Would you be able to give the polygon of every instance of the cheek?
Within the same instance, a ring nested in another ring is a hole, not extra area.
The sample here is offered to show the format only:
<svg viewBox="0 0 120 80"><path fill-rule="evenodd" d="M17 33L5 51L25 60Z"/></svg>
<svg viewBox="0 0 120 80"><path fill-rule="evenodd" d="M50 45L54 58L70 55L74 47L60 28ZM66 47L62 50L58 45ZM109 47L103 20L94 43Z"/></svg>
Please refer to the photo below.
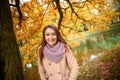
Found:
<svg viewBox="0 0 120 80"><path fill-rule="evenodd" d="M48 37L46 35L45 37L45 41L47 41Z"/></svg>
<svg viewBox="0 0 120 80"><path fill-rule="evenodd" d="M57 36L54 36L54 39L57 40Z"/></svg>

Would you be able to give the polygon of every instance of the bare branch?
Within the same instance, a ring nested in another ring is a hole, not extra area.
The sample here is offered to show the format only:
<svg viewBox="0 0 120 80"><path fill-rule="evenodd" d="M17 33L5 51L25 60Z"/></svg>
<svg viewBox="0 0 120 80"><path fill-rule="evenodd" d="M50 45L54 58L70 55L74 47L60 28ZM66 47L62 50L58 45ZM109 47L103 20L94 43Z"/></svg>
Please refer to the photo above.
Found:
<svg viewBox="0 0 120 80"><path fill-rule="evenodd" d="M84 21L88 21L84 19L79 16L75 11L73 7L71 2L68 0L66 0L68 4L69 4L72 11L72 13L74 13L77 17L78 18ZM87 2L89 0L84 1ZM74 3L75 5L75 2ZM84 5L85 5L85 4L84 3ZM71 13L71 15L72 15L72 14Z"/></svg>
<svg viewBox="0 0 120 80"><path fill-rule="evenodd" d="M19 4L20 4L19 0L15 0L16 5L19 15L19 23L18 23L21 27L21 23L23 18L22 12L21 12Z"/></svg>
<svg viewBox="0 0 120 80"><path fill-rule="evenodd" d="M11 6L16 7L16 5L12 4L8 4Z"/></svg>
<svg viewBox="0 0 120 80"><path fill-rule="evenodd" d="M21 26L21 24L23 17L22 12L21 12L19 4L20 4L19 0L15 0L15 6L14 4L10 4L10 6L16 7L18 11L19 15L18 19L19 17L19 23L17 24Z"/></svg>
<svg viewBox="0 0 120 80"><path fill-rule="evenodd" d="M67 28L74 31L79 32L80 32L80 31L68 26L63 25L61 24L62 27ZM81 32L82 32L82 31L81 30Z"/></svg>
<svg viewBox="0 0 120 80"><path fill-rule="evenodd" d="M55 2L57 6L59 14L60 14L60 18L58 24L58 29L62 28L60 27L63 17L63 13L61 9L60 1L59 0L55 0Z"/></svg>

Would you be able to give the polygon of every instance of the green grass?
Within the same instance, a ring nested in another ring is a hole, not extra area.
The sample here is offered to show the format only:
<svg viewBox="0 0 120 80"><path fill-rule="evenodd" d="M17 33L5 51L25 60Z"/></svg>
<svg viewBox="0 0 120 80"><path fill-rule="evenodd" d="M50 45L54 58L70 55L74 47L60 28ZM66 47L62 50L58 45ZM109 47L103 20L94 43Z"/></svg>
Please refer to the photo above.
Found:
<svg viewBox="0 0 120 80"><path fill-rule="evenodd" d="M97 45L104 49L109 50L114 49L117 45L118 44L120 43L120 36L119 35L115 37L112 37L108 38L108 40L97 43Z"/></svg>

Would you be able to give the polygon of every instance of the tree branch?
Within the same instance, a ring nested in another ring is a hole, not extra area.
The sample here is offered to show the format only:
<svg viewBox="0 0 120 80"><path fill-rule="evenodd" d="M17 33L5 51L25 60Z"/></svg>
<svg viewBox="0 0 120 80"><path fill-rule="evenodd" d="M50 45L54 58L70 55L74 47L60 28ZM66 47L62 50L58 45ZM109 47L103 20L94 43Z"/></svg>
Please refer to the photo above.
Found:
<svg viewBox="0 0 120 80"><path fill-rule="evenodd" d="M72 13L74 13L77 17L78 18L84 21L88 21L80 17L79 16L75 11L73 7L71 2L68 0L66 0L68 4L69 4L72 11ZM84 3L85 3L85 2L89 0L86 0ZM74 4L75 4L75 3L74 2ZM85 5L86 4L84 4L84 5Z"/></svg>
<svg viewBox="0 0 120 80"><path fill-rule="evenodd" d="M55 0L55 2L57 6L59 14L60 14L60 18L58 24L58 29L62 28L60 27L63 17L63 13L61 9L60 1L59 0Z"/></svg>
<svg viewBox="0 0 120 80"><path fill-rule="evenodd" d="M14 4L10 4L10 6L16 7L18 11L19 15L18 19L19 17L19 21L18 25L22 26L21 25L23 17L22 12L21 12L19 4L20 4L19 0L15 0L15 6Z"/></svg>
<svg viewBox="0 0 120 80"><path fill-rule="evenodd" d="M15 0L16 5L19 15L19 23L17 24L21 26L21 21L22 23L23 16L19 6L20 3L19 0Z"/></svg>

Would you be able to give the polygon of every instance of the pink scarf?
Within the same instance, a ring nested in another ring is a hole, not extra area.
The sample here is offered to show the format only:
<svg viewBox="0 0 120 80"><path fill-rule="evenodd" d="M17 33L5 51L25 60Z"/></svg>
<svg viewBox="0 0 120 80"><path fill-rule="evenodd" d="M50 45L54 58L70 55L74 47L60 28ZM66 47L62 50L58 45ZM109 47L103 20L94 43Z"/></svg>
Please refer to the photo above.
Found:
<svg viewBox="0 0 120 80"><path fill-rule="evenodd" d="M47 43L46 46L45 45L44 49L43 53L46 58L51 61L55 62L59 62L62 58L65 51L65 46L63 45L66 45L60 42L56 42L58 43L54 46L56 47L51 48Z"/></svg>

